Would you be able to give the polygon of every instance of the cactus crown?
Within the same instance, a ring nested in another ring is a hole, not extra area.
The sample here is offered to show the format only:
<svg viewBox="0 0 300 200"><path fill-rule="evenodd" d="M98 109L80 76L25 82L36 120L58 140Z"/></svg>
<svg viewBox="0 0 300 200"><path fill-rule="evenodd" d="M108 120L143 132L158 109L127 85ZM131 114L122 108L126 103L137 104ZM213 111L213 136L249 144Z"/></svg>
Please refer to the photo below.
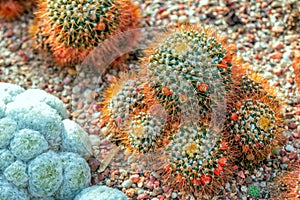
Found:
<svg viewBox="0 0 300 200"><path fill-rule="evenodd" d="M118 28L119 21L117 19L120 14L118 10L118 4L114 4L114 1L104 0L94 0L90 1L84 0L47 0L47 10L49 17L51 25L59 27L59 31L57 31L56 36L60 42L66 44L67 46L80 47L86 48L97 45Z"/></svg>

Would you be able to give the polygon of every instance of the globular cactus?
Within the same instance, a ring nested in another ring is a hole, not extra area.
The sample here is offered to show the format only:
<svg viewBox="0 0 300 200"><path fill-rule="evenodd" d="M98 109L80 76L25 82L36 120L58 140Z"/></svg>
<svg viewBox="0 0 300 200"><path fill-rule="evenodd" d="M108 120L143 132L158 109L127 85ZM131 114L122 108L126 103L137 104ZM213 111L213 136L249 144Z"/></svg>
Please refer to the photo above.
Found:
<svg viewBox="0 0 300 200"><path fill-rule="evenodd" d="M0 18L3 18L7 20L12 20L17 18L21 16L24 12L29 10L33 5L35 1L31 0L27 1L23 0L0 0Z"/></svg>
<svg viewBox="0 0 300 200"><path fill-rule="evenodd" d="M136 27L139 16L139 9L129 0L95 0L91 1L83 0L53 0L39 2L37 13L36 11L36 21L33 26L32 31L35 37L37 47L41 47L46 48L52 52L55 62L61 66L80 63L93 48L98 46L106 39L114 35ZM134 41L135 37L131 40Z"/></svg>
<svg viewBox="0 0 300 200"><path fill-rule="evenodd" d="M276 191L277 192L273 192L277 195L272 198L276 200L285 199L290 200L299 199L300 197L300 165L299 161L296 163L291 164L291 168L287 171L285 172L277 178L276 177L275 183L272 189Z"/></svg>
<svg viewBox="0 0 300 200"><path fill-rule="evenodd" d="M99 104L103 104L101 109L102 115L100 120L103 125L102 132L107 135L109 134L113 142L130 151L147 153L147 152L156 150L160 148L170 133L173 129L171 125L167 121L167 117L162 113L155 112L160 108L160 104L156 98L147 90L151 89L147 86L147 82L143 82L136 77L128 76L125 75L124 77L110 85L104 93L104 101Z"/></svg>
<svg viewBox="0 0 300 200"><path fill-rule="evenodd" d="M185 125L181 124L179 129L164 151L165 156L163 174L165 182L171 186L176 186L182 191L183 195L188 194L188 195L201 196L211 194L215 191L217 191L220 185L229 174L228 165L231 161L232 157L230 154L227 143L222 141L222 134L209 129L209 127L200 123L198 124L189 123Z"/></svg>
<svg viewBox="0 0 300 200"><path fill-rule="evenodd" d="M175 112L179 111L178 104L183 95L191 95L184 92L190 90L192 95L199 100L199 114L204 116L210 112L211 100L210 96L214 93L225 96L230 87L231 81L231 67L234 63L234 46L227 43L225 38L218 36L216 32L211 28L206 28L198 26L186 25L171 30L163 35L162 40L145 51L147 57L141 60L147 70L147 74L150 83L150 87L154 88L155 94L167 106L173 105ZM186 89L184 88L186 83L189 87Z"/></svg>
<svg viewBox="0 0 300 200"><path fill-rule="evenodd" d="M256 74L250 73L247 75L243 75L242 72L239 76L238 80L234 80L235 84L231 99L236 99L230 102L230 107L228 115L229 121L228 131L230 140L236 141L233 144L238 150L240 158L256 163L263 160L275 149L279 147L282 138L283 126L281 111L282 103L276 99L274 90L270 87L266 81Z"/></svg>

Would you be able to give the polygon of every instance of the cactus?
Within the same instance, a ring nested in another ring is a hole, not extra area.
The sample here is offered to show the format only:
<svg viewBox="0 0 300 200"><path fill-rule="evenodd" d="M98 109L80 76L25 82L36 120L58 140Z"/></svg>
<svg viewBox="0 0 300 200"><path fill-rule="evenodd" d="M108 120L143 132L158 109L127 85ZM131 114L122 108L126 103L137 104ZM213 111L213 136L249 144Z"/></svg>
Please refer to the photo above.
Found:
<svg viewBox="0 0 300 200"><path fill-rule="evenodd" d="M180 100L185 90L183 84L188 83L189 87L186 90L192 90L192 95L199 99L199 111L203 119L209 113L211 104L210 94L215 93L226 96L225 92L230 89L231 81L231 67L233 63L234 46L227 43L225 38L217 36L213 29L198 26L186 25L169 31L162 36L163 40L153 45L154 47L146 50L147 58L142 60L147 70L150 87L154 88L156 96L169 107L172 106L171 112L181 112L177 105L180 105Z"/></svg>
<svg viewBox="0 0 300 200"><path fill-rule="evenodd" d="M32 6L34 2L33 0L26 1L24 0L0 0L0 18L2 17L7 20L12 20L17 18L21 16L24 12L29 10Z"/></svg>
<svg viewBox="0 0 300 200"><path fill-rule="evenodd" d="M61 101L57 98L45 92L35 89L25 91L21 88L12 84L0 83L0 97L3 97L1 107L5 111L0 120L0 133L1 137L0 148L0 199L72 199L83 189L88 186L91 178L90 169L84 158L88 159L91 155L91 145L87 133L74 122L68 119L64 119L66 116L66 109ZM32 101L27 101L30 95L34 96L39 95Z"/></svg>
<svg viewBox="0 0 300 200"><path fill-rule="evenodd" d="M218 134L214 131L210 130L206 125L189 123L185 125L181 124L179 130L175 135L164 151L166 157L164 163L164 179L169 185L173 186L175 185L181 188L183 195L191 193L195 196L200 196L210 194L218 189L220 184L229 173L228 172L227 166L231 157L228 153L227 144L222 141L222 134Z"/></svg>
<svg viewBox="0 0 300 200"><path fill-rule="evenodd" d="M280 111L282 103L275 97L276 93L269 85L267 82L258 75L254 73L249 73L246 75L242 73L235 76L233 82L235 82L233 91L230 98L235 100L229 101L229 111L228 115L229 121L226 123L230 124L228 127L229 136L228 141L235 141L234 145L242 160L251 161L248 163L256 163L265 159L272 151L274 149L278 148L282 136L283 126L282 116Z"/></svg>
<svg viewBox="0 0 300 200"><path fill-rule="evenodd" d="M111 36L135 27L137 26L137 20L139 17L139 11L137 7L128 0L115 0L111 1L107 0L102 1L98 0L95 0L91 2L86 0L77 0L73 1L69 0L64 1L62 0L48 0L40 3L39 2L35 25L33 25L32 32L34 33L37 47L44 47L51 51L55 60L58 65L70 65L80 63L92 49Z"/></svg>
<svg viewBox="0 0 300 200"><path fill-rule="evenodd" d="M119 81L115 81L104 93L104 101L100 103L102 106L101 112L103 113L101 117L100 121L104 123L102 131L106 135L110 134L112 141L117 144L130 151L147 153L147 152L156 150L163 146L165 140L168 135L173 129L167 121L164 116L156 112L157 107L159 107L159 103L149 90L147 83L143 83L141 80L136 78L132 75L124 75Z"/></svg>
<svg viewBox="0 0 300 200"><path fill-rule="evenodd" d="M277 200L284 199L290 200L297 199L300 197L300 184L299 186L300 180L300 165L298 160L296 163L291 163L290 168L290 169L282 174L277 178L276 178L274 186L270 188L275 191L276 196L274 195L273 199Z"/></svg>

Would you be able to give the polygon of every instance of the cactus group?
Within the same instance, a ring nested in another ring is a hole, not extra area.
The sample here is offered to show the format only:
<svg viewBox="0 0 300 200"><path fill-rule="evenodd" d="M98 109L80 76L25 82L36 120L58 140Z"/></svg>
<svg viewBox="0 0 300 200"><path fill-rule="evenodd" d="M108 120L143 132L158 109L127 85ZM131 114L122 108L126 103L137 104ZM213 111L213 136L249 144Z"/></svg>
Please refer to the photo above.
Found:
<svg viewBox="0 0 300 200"><path fill-rule="evenodd" d="M91 1L85 0L77 0L73 1L69 0L48 0L39 3L37 12L36 13L36 20L32 28L32 30L37 48L47 49L52 53L54 61L61 66L76 64L82 62L89 52L99 45L106 39L116 34L136 27L139 14L138 8L128 0L95 0Z"/></svg>
<svg viewBox="0 0 300 200"><path fill-rule="evenodd" d="M129 151L146 153L150 151L163 152L163 164L160 170L166 183L173 186L178 185L183 195L192 195L196 196L210 194L217 191L222 181L230 174L231 164L235 162L235 158L253 161L261 161L278 145L282 130L280 111L281 106L267 86L264 81L252 74L247 74L244 67L235 55L234 46L227 43L225 38L218 36L212 29L196 26L184 25L164 33L161 40L145 51L146 57L140 60L142 68L136 76L115 81L104 93L101 111L102 115L100 120L103 132L111 137L111 141ZM225 103L224 117L222 126L212 126L208 123L215 117L212 113L215 108L213 104L217 104ZM160 108L160 112L153 112L155 107Z"/></svg>
<svg viewBox="0 0 300 200"><path fill-rule="evenodd" d="M13 84L0 83L0 185L0 199L36 199L40 198L55 199L72 199L83 189L89 185L91 176L89 166L85 159L91 156L91 146L88 139L87 133L74 122L66 118L66 110L63 103L57 98L43 91L35 89L31 89L26 91L22 88ZM33 101L27 96L37 96Z"/></svg>

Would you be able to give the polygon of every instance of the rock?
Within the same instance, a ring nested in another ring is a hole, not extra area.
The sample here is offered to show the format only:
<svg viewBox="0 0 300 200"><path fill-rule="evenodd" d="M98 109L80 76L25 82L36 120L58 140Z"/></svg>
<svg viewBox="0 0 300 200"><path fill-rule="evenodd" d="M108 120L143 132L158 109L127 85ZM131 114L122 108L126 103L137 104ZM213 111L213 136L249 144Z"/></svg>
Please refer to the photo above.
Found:
<svg viewBox="0 0 300 200"><path fill-rule="evenodd" d="M120 185L124 188L130 188L130 186L131 186L133 182L129 179L127 180L126 180Z"/></svg>
<svg viewBox="0 0 300 200"><path fill-rule="evenodd" d="M291 145L286 145L285 148L285 150L289 152L293 152L294 151L294 147Z"/></svg>
<svg viewBox="0 0 300 200"><path fill-rule="evenodd" d="M186 22L187 22L188 18L184 15L180 16L178 19L178 23L182 24Z"/></svg>
<svg viewBox="0 0 300 200"><path fill-rule="evenodd" d="M241 189L241 190L243 193L247 193L248 190L246 186L242 186Z"/></svg>
<svg viewBox="0 0 300 200"><path fill-rule="evenodd" d="M272 29L272 32L279 34L283 32L284 31L284 27L282 26L276 25L278 26L274 26Z"/></svg>

